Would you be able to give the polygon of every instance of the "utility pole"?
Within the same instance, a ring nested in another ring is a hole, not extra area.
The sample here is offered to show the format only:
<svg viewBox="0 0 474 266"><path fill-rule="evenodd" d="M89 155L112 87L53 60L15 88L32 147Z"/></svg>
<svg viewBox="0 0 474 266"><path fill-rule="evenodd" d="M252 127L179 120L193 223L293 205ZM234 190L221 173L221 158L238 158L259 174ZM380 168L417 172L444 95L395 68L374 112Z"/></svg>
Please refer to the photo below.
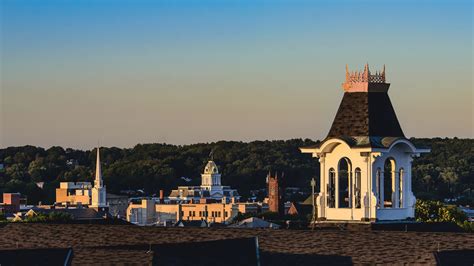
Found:
<svg viewBox="0 0 474 266"><path fill-rule="evenodd" d="M312 202L312 217L311 221L312 225L312 230L314 230L315 223L316 217L315 196L315 190L316 182L313 176L310 183L312 188L312 196L311 194Z"/></svg>

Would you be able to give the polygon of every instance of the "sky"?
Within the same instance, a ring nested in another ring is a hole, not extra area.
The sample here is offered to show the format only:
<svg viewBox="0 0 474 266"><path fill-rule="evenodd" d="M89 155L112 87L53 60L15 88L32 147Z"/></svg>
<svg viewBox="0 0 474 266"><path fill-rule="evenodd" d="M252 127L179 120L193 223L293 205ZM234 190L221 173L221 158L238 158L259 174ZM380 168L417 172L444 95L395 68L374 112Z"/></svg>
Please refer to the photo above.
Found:
<svg viewBox="0 0 474 266"><path fill-rule="evenodd" d="M157 143L186 144L227 140L243 141L302 138L321 139L326 136L343 95L341 84L345 78L345 64L352 70L362 70L366 62L374 72L386 64L387 82L391 83L389 94L406 137L453 137L470 138L474 137L473 54L473 6L471 1L351 1L177 0L171 1L117 0L1 0L0 5L0 100L0 147L31 145L47 147L56 146L89 149L99 143L103 146L131 147L140 143Z"/></svg>

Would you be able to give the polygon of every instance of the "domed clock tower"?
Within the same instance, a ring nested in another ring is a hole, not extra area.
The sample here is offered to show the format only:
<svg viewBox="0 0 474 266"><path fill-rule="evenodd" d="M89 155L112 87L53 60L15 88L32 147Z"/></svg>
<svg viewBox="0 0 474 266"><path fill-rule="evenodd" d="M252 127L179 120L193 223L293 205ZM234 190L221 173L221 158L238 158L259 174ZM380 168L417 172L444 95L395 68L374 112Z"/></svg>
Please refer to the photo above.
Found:
<svg viewBox="0 0 474 266"><path fill-rule="evenodd" d="M201 181L201 188L205 189L206 190L211 191L211 195L217 193L221 194L218 196L222 197L223 195L223 188L221 184L221 174L220 174L217 166L214 161L210 160L206 165L204 169L204 171L201 175L202 180Z"/></svg>

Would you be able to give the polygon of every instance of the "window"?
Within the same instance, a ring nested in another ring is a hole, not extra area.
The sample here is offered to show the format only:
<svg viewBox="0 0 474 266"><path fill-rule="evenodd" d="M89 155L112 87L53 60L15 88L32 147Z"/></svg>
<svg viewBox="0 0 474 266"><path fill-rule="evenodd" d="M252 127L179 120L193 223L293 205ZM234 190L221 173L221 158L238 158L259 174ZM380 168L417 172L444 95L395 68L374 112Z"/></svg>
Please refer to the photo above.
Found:
<svg viewBox="0 0 474 266"><path fill-rule="evenodd" d="M336 187L335 170L332 168L330 168L329 173L329 178L327 186L327 190L328 196L327 203L329 208L334 208L335 206L335 191Z"/></svg>
<svg viewBox="0 0 474 266"><path fill-rule="evenodd" d="M355 200L354 205L355 203L355 208L361 208L361 172L360 168L356 168L355 171L354 194Z"/></svg>
<svg viewBox="0 0 474 266"><path fill-rule="evenodd" d="M228 217L228 212L226 210L224 213L224 217Z"/></svg>
<svg viewBox="0 0 474 266"><path fill-rule="evenodd" d="M351 161L347 158L342 158L338 164L338 195L337 200L338 198L338 208L347 208L351 207L351 186L348 185L351 184Z"/></svg>
<svg viewBox="0 0 474 266"><path fill-rule="evenodd" d="M188 216L192 216L192 211L189 211L189 212Z"/></svg>

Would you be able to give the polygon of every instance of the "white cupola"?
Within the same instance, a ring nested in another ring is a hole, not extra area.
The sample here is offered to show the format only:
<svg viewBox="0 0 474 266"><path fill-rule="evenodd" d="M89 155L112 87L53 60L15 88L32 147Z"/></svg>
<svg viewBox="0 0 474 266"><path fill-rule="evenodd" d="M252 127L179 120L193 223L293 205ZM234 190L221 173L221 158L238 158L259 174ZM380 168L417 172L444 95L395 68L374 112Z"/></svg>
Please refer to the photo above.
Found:
<svg viewBox="0 0 474 266"><path fill-rule="evenodd" d="M221 176L219 172L218 168L214 161L210 160L205 166L203 174L201 175L202 179L201 187L207 188L209 189L214 186L221 186Z"/></svg>
<svg viewBox="0 0 474 266"><path fill-rule="evenodd" d="M316 200L317 210L317 216L319 220L356 220L360 221L389 220L402 220L414 217L415 199L412 190L411 166L413 158L431 150L415 147L404 135L388 95L388 91L390 84L385 82L385 66L381 72L371 73L367 63L363 72L354 72L350 73L346 66L346 80L343 84L344 95L328 135L322 142L315 146L300 148L303 153L309 153L320 160L320 192Z"/></svg>

